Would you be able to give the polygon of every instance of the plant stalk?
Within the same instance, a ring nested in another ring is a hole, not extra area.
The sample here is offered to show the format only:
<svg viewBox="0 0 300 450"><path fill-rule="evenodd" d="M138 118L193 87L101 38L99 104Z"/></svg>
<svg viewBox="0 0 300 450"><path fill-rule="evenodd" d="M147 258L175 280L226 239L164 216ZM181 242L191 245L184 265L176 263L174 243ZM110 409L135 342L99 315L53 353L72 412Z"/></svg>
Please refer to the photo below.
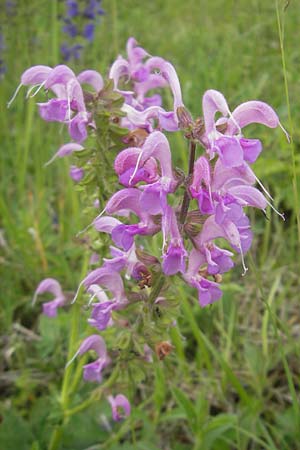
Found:
<svg viewBox="0 0 300 450"><path fill-rule="evenodd" d="M184 196L182 203L179 219L180 225L184 225L187 215L189 207L190 201L190 196L188 190L188 188L186 188ZM189 182L194 170L195 154L196 146L195 142L191 141L190 143L189 164L187 180L188 180L188 184Z"/></svg>

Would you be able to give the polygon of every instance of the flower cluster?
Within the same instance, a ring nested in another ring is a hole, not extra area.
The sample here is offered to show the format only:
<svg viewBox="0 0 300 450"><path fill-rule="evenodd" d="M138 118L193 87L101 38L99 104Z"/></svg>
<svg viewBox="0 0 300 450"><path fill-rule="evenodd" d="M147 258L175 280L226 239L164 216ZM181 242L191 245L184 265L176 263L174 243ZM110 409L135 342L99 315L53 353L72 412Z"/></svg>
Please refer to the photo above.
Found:
<svg viewBox="0 0 300 450"><path fill-rule="evenodd" d="M241 130L251 123L259 123L271 128L281 127L278 116L270 106L261 101L247 101L231 111L223 95L215 90L205 91L202 101L202 117L193 120L183 103L180 84L174 66L162 58L151 56L131 37L127 44L127 59L119 56L110 69L108 83L104 82L101 75L91 69L76 75L67 66L61 65L56 67L36 66L25 71L21 78L21 85L30 86L29 95L36 95L42 88L53 93L54 97L43 103L38 103L40 115L44 120L62 122L67 126L72 142L63 145L53 158L71 155L85 161L80 167L72 166L71 175L78 183L93 164L92 153L88 152L89 138L93 136L100 145L100 158L106 156L103 152L103 138L110 149L115 135L122 136L114 161L114 171L121 188L106 199L104 210L94 218L90 227L91 234L108 233L113 244L110 248L110 257L103 258L100 267L93 267L80 283L73 302L85 292L89 298L90 315L87 321L90 327L101 332L114 325L122 331L120 349L128 355L138 355L139 360L152 361L152 353L163 359L173 348L165 339L166 327L159 328L159 318L155 316L156 309L171 310L171 304L164 291L168 278L178 274L185 283L197 290L200 307L204 307L220 299L222 275L234 266L233 252L240 254L244 274L247 270L244 257L251 245L253 236L245 208L254 207L265 212L268 205L275 209L270 195L257 178L250 166L260 154L263 144L257 139L246 139ZM84 380L101 382L103 370L113 362L109 356L102 336L94 334L84 339L75 357L93 349L99 358L84 366ZM182 130L189 143L189 171L187 175L173 167L171 149L164 131L173 132ZM44 304L44 314L55 317L57 308L66 305L66 300L57 281L47 278L37 287L36 296L48 291L54 295L54 301ZM119 406L127 416L131 412L128 400L122 394L109 398L115 420L120 420ZM171 89L174 105L170 111L163 107L162 87ZM161 252L153 254L149 251L149 237L161 234ZM167 327L172 327L176 318L172 314ZM92 91L83 90L83 85L88 85ZM123 361L121 353L115 357ZM257 182L261 190L255 187Z"/></svg>
<svg viewBox="0 0 300 450"><path fill-rule="evenodd" d="M61 53L64 61L68 61L72 59L79 59L86 43L91 43L94 39L95 28L99 19L104 13L104 11L101 7L101 0L84 0L82 3L77 0L65 0L65 6L66 10L65 15L62 19L63 23L62 30L70 42L66 41L61 45Z"/></svg>
<svg viewBox="0 0 300 450"><path fill-rule="evenodd" d="M7 70L7 69L4 58L4 53L6 46L5 48L4 35L2 30L0 27L0 80L3 78Z"/></svg>

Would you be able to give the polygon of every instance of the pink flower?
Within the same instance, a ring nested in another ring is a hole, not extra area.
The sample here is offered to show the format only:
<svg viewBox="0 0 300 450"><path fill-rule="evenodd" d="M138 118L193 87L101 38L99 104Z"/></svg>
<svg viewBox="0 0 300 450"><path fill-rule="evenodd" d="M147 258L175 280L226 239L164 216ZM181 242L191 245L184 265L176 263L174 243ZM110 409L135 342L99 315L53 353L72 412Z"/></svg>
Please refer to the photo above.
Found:
<svg viewBox="0 0 300 450"><path fill-rule="evenodd" d="M129 416L131 412L131 408L129 400L123 394L119 394L114 397L110 396L107 398L111 406L112 410L112 416L114 421L120 421L125 418Z"/></svg>

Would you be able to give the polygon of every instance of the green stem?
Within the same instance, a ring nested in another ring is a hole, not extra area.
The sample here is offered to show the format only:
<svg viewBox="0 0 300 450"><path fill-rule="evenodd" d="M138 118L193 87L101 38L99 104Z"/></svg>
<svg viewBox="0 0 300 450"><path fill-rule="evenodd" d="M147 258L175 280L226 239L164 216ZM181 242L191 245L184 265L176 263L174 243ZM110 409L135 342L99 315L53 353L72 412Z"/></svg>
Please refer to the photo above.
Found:
<svg viewBox="0 0 300 450"><path fill-rule="evenodd" d="M52 54L53 66L57 65L58 61L58 36L59 30L58 23L58 1L56 0L52 0L51 5L52 3L51 20L51 27L52 47Z"/></svg>
<svg viewBox="0 0 300 450"><path fill-rule="evenodd" d="M106 389L112 385L117 379L119 375L119 367L117 366L111 374L111 375L108 379L102 386L97 389L93 391L89 398L80 404L66 411L66 417L69 417L87 408L92 404L97 401L99 401L105 389Z"/></svg>
<svg viewBox="0 0 300 450"><path fill-rule="evenodd" d="M184 196L180 213L179 221L181 225L184 225L188 211L190 202L190 196L187 187ZM188 180L189 180L193 173L194 168L195 156L196 144L192 141L191 140L190 145L189 163L188 176Z"/></svg>
<svg viewBox="0 0 300 450"><path fill-rule="evenodd" d="M113 39L114 49L115 55L118 55L119 51L118 27L117 8L117 0L112 0L112 21Z"/></svg>
<svg viewBox="0 0 300 450"><path fill-rule="evenodd" d="M298 235L298 244L300 244L300 216L299 201L297 179L296 155L296 151L293 137L293 123L290 104L289 89L287 77L287 72L285 56L284 47L284 21L281 22L279 8L278 0L276 0L276 13L281 55L283 73L284 81L285 92L288 114L289 127L290 139L292 162L292 179L294 199L295 211L297 225Z"/></svg>
<svg viewBox="0 0 300 450"><path fill-rule="evenodd" d="M157 298L160 292L163 287L165 282L165 278L163 274L161 274L156 281L151 290L151 292L149 298L149 303L151 304L155 303L154 302Z"/></svg>
<svg viewBox="0 0 300 450"><path fill-rule="evenodd" d="M69 404L70 396L70 381L73 369L72 364L65 369L62 385L60 400L61 407L63 418L62 423L55 427L53 431L51 436L49 445L47 450L57 450L61 441L63 430L67 420L66 412ZM79 328L80 310L80 306L79 302L80 298L78 298L77 301L73 306L71 310L71 328L68 349L68 353L67 357L68 361L71 359L75 352L76 346L78 339ZM82 279L87 270L88 264L89 259L87 253L84 258L81 275Z"/></svg>

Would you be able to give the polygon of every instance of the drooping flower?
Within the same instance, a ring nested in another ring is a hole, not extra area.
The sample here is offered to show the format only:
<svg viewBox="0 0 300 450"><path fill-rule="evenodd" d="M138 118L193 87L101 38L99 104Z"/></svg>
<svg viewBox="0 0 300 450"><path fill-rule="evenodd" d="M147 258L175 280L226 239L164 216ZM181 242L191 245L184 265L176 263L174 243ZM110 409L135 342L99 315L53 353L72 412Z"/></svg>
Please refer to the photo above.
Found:
<svg viewBox="0 0 300 450"><path fill-rule="evenodd" d="M202 276L199 270L205 260L202 258L200 253L193 250L189 255L189 259L188 270L183 276L186 282L198 290L198 298L200 306L204 307L220 299L222 295L222 291L221 290L218 283L208 280L207 277Z"/></svg>
<svg viewBox="0 0 300 450"><path fill-rule="evenodd" d="M129 416L131 412L131 406L129 401L126 396L123 395L123 394L119 394L114 397L110 396L107 398L111 406L112 410L112 416L114 421L120 421L125 418Z"/></svg>
<svg viewBox="0 0 300 450"><path fill-rule="evenodd" d="M279 126L283 128L276 113L268 104L258 101L252 101L246 102L240 105L231 113L225 98L221 93L215 90L207 90L204 95L202 103L205 127L205 134L204 141L207 145L207 150L211 158L217 153L225 167L237 167L246 162L253 163L261 151L262 147L261 142L256 139L245 139L242 134L242 128L252 123L259 123L271 128L275 128ZM218 111L222 114L221 118L215 121L215 116Z"/></svg>
<svg viewBox="0 0 300 450"><path fill-rule="evenodd" d="M187 253L184 246L183 240L179 231L176 216L174 211L172 207L168 205L165 212L164 211L162 226L164 246L163 251L163 265L162 263L163 272L167 275L173 275L178 272L185 273L185 258L187 257Z"/></svg>
<svg viewBox="0 0 300 450"><path fill-rule="evenodd" d="M83 341L78 350L71 360L68 362L67 366L71 364L78 355L82 355L88 351L93 350L97 353L98 357L96 360L83 366L84 372L83 376L85 381L89 381L101 383L102 379L102 372L105 367L110 363L110 359L107 354L105 341L102 337L96 334L92 334Z"/></svg>
<svg viewBox="0 0 300 450"><path fill-rule="evenodd" d="M57 308L64 306L66 303L66 299L63 293L60 285L58 281L52 278L47 278L41 281L36 290L33 299L32 303L34 304L36 302L37 296L46 293L50 293L54 295L54 299L51 301L43 304L43 313L49 317L56 317L57 313Z"/></svg>

